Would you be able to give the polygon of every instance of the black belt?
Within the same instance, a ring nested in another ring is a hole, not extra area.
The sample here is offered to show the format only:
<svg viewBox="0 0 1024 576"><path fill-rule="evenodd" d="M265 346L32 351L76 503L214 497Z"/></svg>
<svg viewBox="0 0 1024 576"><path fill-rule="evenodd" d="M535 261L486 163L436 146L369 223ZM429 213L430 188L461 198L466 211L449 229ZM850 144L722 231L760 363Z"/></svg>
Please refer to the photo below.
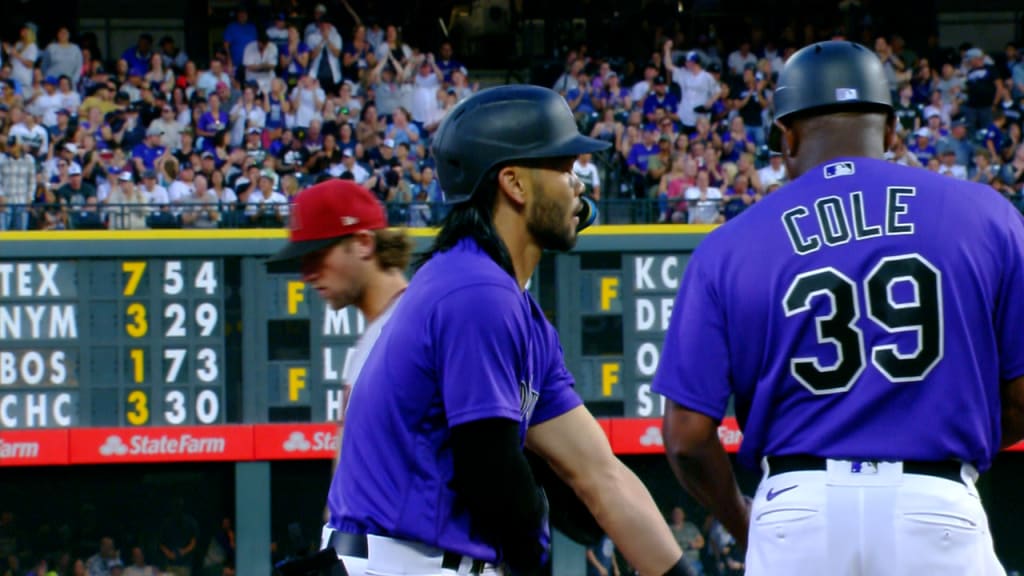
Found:
<svg viewBox="0 0 1024 576"><path fill-rule="evenodd" d="M345 533L337 531L333 531L329 540L328 546L334 548L338 556L344 556L362 559L368 559L368 547L366 535ZM445 552L442 561L442 568L457 571L461 566L464 556L460 554L451 552ZM486 566L486 562L473 559L469 574L482 574Z"/></svg>
<svg viewBox="0 0 1024 576"><path fill-rule="evenodd" d="M796 471L823 471L827 469L827 459L818 457L803 455L789 455L785 456L768 456L769 476ZM903 461L903 473L908 474L924 475L941 478L962 483L961 469L963 464L953 461ZM884 462L880 460L861 460L860 462L870 464ZM851 463L859 460L851 459Z"/></svg>

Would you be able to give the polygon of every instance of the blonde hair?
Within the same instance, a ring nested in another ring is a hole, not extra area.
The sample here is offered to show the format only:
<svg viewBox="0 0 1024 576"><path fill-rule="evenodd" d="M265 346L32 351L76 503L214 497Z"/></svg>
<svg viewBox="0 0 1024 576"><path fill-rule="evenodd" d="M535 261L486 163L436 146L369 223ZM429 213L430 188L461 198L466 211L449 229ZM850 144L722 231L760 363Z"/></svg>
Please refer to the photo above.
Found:
<svg viewBox="0 0 1024 576"><path fill-rule="evenodd" d="M407 268L411 259L413 245L412 241L403 229L388 228L375 231L376 243L375 251L377 259L382 269L397 268L403 271Z"/></svg>

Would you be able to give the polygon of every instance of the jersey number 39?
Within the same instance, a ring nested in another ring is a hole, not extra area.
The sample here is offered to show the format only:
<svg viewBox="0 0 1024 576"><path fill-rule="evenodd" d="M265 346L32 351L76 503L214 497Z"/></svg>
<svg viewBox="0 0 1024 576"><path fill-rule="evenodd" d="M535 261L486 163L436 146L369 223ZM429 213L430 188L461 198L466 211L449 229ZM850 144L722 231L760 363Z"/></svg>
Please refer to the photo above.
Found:
<svg viewBox="0 0 1024 576"><path fill-rule="evenodd" d="M941 361L944 346L941 272L918 253L882 258L859 286L833 267L820 268L795 276L784 298L784 307L787 318L807 312L816 297L828 297L832 303L830 313L816 317L817 340L822 344L830 344L836 347L836 361L830 366L823 366L817 357L802 357L790 359L791 374L813 394L830 394L849 391L866 366L864 334L857 325L861 315L858 287L863 291L868 317L888 333L910 332L916 335L916 349L909 353L901 353L894 344L874 346L871 350L871 363L892 382L912 382L922 380ZM898 282L910 282L914 297L910 302L895 302L892 289Z"/></svg>

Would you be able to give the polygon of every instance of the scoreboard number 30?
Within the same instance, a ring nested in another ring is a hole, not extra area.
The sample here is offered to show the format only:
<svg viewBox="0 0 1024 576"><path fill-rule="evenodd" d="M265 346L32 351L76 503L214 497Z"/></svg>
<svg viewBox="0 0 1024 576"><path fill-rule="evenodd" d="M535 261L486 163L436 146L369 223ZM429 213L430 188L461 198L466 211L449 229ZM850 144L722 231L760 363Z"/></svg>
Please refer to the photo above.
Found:
<svg viewBox="0 0 1024 576"><path fill-rule="evenodd" d="M217 422L220 414L220 401L218 396L213 390L201 390L195 395L194 403L190 404L183 390L166 390L163 397L163 407L156 410L162 410L163 424L178 425L186 423L190 407L197 421L202 424L212 424ZM151 415L150 398L145 390L131 390L127 396L127 408L125 413L126 421L132 426L143 426L150 423Z"/></svg>

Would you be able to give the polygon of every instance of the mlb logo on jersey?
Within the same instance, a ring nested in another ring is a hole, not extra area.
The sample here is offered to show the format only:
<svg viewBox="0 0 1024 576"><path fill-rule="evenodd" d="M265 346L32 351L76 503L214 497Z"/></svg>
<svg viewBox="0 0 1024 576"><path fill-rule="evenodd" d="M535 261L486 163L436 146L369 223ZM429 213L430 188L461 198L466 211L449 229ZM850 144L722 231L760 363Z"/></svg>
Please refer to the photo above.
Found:
<svg viewBox="0 0 1024 576"><path fill-rule="evenodd" d="M858 93L857 89L853 88L837 88L835 91L835 95L836 101L843 102L841 101L858 100Z"/></svg>
<svg viewBox="0 0 1024 576"><path fill-rule="evenodd" d="M855 166L853 162L847 161L842 162L838 162L825 165L823 169L825 179L829 179L837 177L854 175L855 171Z"/></svg>

